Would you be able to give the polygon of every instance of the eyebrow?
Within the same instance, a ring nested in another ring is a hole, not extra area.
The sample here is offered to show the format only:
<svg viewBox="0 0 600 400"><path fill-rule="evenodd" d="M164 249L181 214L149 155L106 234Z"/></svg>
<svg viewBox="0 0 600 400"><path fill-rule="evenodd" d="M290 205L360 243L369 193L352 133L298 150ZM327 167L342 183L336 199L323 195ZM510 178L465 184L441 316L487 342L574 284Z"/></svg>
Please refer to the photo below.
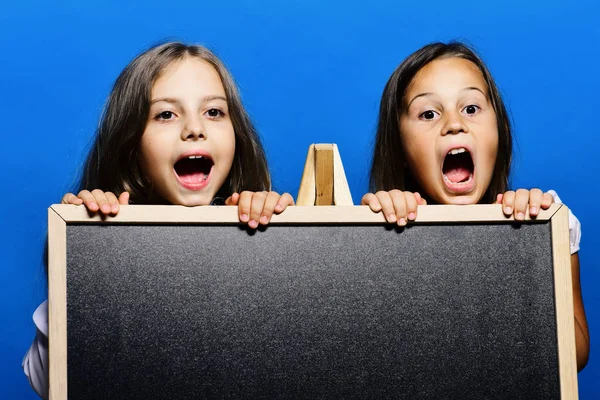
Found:
<svg viewBox="0 0 600 400"><path fill-rule="evenodd" d="M175 104L180 104L180 102L178 99L174 98L166 97L162 97L164 98L158 98L151 100L151 105L160 102L167 102ZM227 98L225 96L219 95L210 95L203 98L201 101L206 102L214 100L222 100L226 102L227 102Z"/></svg>
<svg viewBox="0 0 600 400"><path fill-rule="evenodd" d="M468 87L461 90L462 92L471 90L475 90L478 91L487 98L487 96L484 91L477 87Z"/></svg>
<svg viewBox="0 0 600 400"><path fill-rule="evenodd" d="M410 108L411 104L418 98L420 97L424 97L434 95L434 93L430 92L426 92L416 95L408 104L407 109ZM467 87L461 90L461 92L463 92L473 90L479 91L487 99L487 95L479 88L475 87Z"/></svg>
<svg viewBox="0 0 600 400"><path fill-rule="evenodd" d="M434 94L435 93L427 92L426 93L422 93L417 95L408 103L407 108L408 109L409 109L411 105L417 98L429 96Z"/></svg>

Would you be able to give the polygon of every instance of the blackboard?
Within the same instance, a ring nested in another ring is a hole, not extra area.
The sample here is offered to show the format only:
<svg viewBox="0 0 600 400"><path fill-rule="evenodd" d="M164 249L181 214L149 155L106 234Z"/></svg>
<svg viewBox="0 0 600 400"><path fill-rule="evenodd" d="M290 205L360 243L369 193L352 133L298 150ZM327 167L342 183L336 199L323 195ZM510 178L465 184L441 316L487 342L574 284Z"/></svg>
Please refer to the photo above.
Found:
<svg viewBox="0 0 600 400"><path fill-rule="evenodd" d="M534 220L518 223L503 217L499 206L421 206L417 223L404 229L391 227L365 207L293 207L275 218L268 228L253 232L239 225L235 207L127 206L114 218L90 217L81 206L53 206L50 210L50 385L53 398L79 399L248 398L564 399L577 397L566 207L557 204Z"/></svg>

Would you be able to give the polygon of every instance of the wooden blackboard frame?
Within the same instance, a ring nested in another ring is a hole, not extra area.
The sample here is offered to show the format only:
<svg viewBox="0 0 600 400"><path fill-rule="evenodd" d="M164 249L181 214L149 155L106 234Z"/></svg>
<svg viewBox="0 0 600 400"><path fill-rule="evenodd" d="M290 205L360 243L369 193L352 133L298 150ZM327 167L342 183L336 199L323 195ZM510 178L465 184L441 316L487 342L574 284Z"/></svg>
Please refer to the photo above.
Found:
<svg viewBox="0 0 600 400"><path fill-rule="evenodd" d="M124 206L115 217L104 217L89 214L83 206L63 205L52 205L48 211L49 279L49 399L67 399L67 280L66 274L67 246L66 233L68 224L167 224L171 225L184 224L224 224L239 225L237 207L218 206L189 208L181 206ZM550 221L551 226L557 330L557 342L561 399L578 399L576 359L568 219L568 209L565 205L554 204L547 210L542 210L536 221ZM341 206L303 207L288 207L284 213L273 216L271 224L284 225L305 224L385 224L384 215L372 213L367 206ZM421 206L415 224L442 223L514 223L514 219L505 217L499 205L481 205L465 206L439 205L441 206ZM532 220L527 214L524 224Z"/></svg>

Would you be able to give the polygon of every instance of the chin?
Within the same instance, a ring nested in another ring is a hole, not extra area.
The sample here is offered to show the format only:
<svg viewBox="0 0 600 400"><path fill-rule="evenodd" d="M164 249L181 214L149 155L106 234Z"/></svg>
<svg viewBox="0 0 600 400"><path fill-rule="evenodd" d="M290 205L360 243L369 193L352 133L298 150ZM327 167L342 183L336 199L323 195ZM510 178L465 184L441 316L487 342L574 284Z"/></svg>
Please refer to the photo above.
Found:
<svg viewBox="0 0 600 400"><path fill-rule="evenodd" d="M460 205L467 205L478 204L480 197L476 194L472 194L468 195L446 195L443 204Z"/></svg>
<svg viewBox="0 0 600 400"><path fill-rule="evenodd" d="M209 205L212 201L213 197L209 194L190 194L188 195L182 195L177 198L172 204L186 206L186 207L203 206Z"/></svg>

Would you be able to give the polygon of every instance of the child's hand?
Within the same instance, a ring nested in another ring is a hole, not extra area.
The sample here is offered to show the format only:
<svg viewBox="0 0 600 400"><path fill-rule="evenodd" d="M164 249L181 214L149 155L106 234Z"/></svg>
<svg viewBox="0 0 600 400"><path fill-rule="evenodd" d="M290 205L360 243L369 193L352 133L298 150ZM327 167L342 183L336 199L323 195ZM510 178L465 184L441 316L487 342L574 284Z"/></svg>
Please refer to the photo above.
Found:
<svg viewBox="0 0 600 400"><path fill-rule="evenodd" d="M544 193L539 189L535 188L530 190L524 189L519 189L516 191L508 191L503 194L498 194L495 204L502 204L503 211L506 216L510 216L512 214L516 220L524 220L526 213L528 207L529 209L529 215L534 218L538 215L540 209L548 209L553 202L554 204L554 198L548 193Z"/></svg>
<svg viewBox="0 0 600 400"><path fill-rule="evenodd" d="M238 205L239 218L241 222L248 223L249 228L256 229L260 223L262 225L267 225L271 219L273 213L279 214L285 210L290 205L294 205L294 201L292 197L288 192L281 195L275 192L257 192L243 191L241 194L235 193L225 201L225 205Z"/></svg>
<svg viewBox="0 0 600 400"><path fill-rule="evenodd" d="M121 193L118 198L111 192L104 192L98 189L92 190L94 191L82 190L76 197L74 194L70 193L65 194L62 199L61 204L70 204L79 205L84 204L87 209L91 212L99 212L102 214L107 215L111 214L116 215L119 211L119 205L127 205L129 201L129 193L125 192Z"/></svg>
<svg viewBox="0 0 600 400"><path fill-rule="evenodd" d="M402 191L395 189L388 192L384 191L380 191L376 193L368 193L362 197L361 204L369 206L373 212L378 212L382 211L387 221L391 223L397 222L398 226L405 226L408 221L414 221L416 218L418 205L427 205L426 200L422 198L418 192Z"/></svg>

